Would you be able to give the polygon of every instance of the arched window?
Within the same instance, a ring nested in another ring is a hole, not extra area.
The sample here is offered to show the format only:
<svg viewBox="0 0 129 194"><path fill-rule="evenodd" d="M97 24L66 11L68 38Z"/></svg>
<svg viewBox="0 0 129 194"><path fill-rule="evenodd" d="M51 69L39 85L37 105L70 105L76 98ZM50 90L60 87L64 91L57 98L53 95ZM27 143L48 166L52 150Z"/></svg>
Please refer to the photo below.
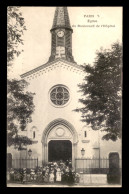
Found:
<svg viewBox="0 0 129 194"><path fill-rule="evenodd" d="M38 137L38 130L36 126L32 126L30 130L30 134L29 132L31 138L33 139L37 139Z"/></svg>
<svg viewBox="0 0 129 194"><path fill-rule="evenodd" d="M33 133L33 139L35 139L36 134L34 130Z"/></svg>
<svg viewBox="0 0 129 194"><path fill-rule="evenodd" d="M87 136L87 131L84 131L84 138L88 137Z"/></svg>

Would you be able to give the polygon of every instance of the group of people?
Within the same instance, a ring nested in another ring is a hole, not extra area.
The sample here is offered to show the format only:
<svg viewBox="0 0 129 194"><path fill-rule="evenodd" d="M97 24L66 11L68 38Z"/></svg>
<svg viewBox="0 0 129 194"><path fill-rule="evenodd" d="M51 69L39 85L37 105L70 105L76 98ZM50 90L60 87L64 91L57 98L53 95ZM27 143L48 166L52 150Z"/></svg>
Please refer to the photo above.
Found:
<svg viewBox="0 0 129 194"><path fill-rule="evenodd" d="M42 167L39 167L35 169L29 169L23 168L21 172L20 170L19 173L16 173L12 168L11 171L9 172L10 178L10 179L16 181L14 180L18 179L23 183L33 181L31 182L49 183L56 183L69 184L78 183L79 181L79 174L74 172L72 168L72 164L71 161L66 160L68 161L64 162L60 161L56 162L50 162L46 165Z"/></svg>

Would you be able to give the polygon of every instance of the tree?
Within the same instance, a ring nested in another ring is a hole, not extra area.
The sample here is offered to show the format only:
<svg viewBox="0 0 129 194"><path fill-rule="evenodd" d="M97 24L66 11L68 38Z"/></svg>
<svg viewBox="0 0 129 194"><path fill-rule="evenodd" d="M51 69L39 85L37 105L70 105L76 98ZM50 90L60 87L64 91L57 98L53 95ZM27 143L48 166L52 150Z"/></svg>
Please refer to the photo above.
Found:
<svg viewBox="0 0 129 194"><path fill-rule="evenodd" d="M28 92L24 91L28 84L25 80L8 80L8 89L7 110L8 113L7 118L8 139L8 146L15 145L15 148L18 147L19 143L18 137L19 137L21 143L22 143L21 136L18 136L18 135L19 131L24 131L28 123L31 122L31 116L34 110L33 97L33 93ZM27 141L25 143L25 139L27 140L27 138L23 137L23 144L27 144ZM28 138L28 144L32 143L31 142Z"/></svg>
<svg viewBox="0 0 129 194"><path fill-rule="evenodd" d="M94 66L87 65L83 65L82 67L85 73L87 74L84 79L84 83L83 84L79 84L80 92L82 92L84 97L83 99L79 99L79 101L83 104L83 108L78 108L75 110L82 113L82 121L88 123L86 124L90 124L92 129L94 130L98 130L105 131L105 135L103 135L102 139L115 141L119 138L121 137L121 89L122 85L121 83L122 61L122 47L117 41L117 43L112 44L111 49L106 50L102 49L96 53L97 55L94 65Z"/></svg>
<svg viewBox="0 0 129 194"><path fill-rule="evenodd" d="M8 146L10 146L14 145L15 148L19 149L23 149L24 144L25 145L34 143L32 140L27 137L23 135L19 135L20 131L24 131L28 123L32 121L31 116L34 110L33 98L34 94L29 92L25 90L28 85L28 84L25 80L21 80L11 79L8 78L7 83L7 142ZM23 44L22 34L23 35L24 30L26 30L24 19L21 12L20 11L20 7L13 6L9 6L8 8L7 6L7 64L8 70L13 67L13 62L16 57L18 57L23 50L19 47Z"/></svg>
<svg viewBox="0 0 129 194"><path fill-rule="evenodd" d="M18 57L23 50L20 47L20 45L23 45L23 41L22 36L24 32L24 30L26 30L25 22L23 16L22 18L22 14L19 9L21 8L17 6L8 6L7 9L7 67L12 66L13 61L17 55Z"/></svg>

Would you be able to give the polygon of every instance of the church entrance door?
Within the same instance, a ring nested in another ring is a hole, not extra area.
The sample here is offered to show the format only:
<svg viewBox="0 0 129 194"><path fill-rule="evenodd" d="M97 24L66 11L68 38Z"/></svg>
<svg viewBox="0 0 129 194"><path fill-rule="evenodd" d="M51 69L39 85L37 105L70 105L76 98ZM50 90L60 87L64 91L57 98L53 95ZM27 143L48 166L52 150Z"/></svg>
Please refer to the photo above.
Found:
<svg viewBox="0 0 129 194"><path fill-rule="evenodd" d="M51 140L50 142L49 140L48 147L48 161L51 162L62 160L64 163L67 160L71 160L72 158L72 145L71 141L67 140Z"/></svg>

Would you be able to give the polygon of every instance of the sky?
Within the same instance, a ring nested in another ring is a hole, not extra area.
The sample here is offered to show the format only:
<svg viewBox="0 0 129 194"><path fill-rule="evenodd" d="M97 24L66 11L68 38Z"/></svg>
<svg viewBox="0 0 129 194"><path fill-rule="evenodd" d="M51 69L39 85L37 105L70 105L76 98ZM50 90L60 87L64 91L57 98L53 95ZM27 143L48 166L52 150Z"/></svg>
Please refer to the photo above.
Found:
<svg viewBox="0 0 129 194"><path fill-rule="evenodd" d="M111 44L117 41L122 42L122 7L68 7L69 16L71 25L73 29L72 40L72 51L74 58L78 65L87 64L93 64L96 55L96 51L101 49L101 47L106 48L110 48ZM55 9L57 7L21 7L21 11L23 16L25 20L25 24L27 29L24 33L23 39L24 41L23 49L24 51L14 62L14 66L12 71L11 71L10 75L16 78L20 78L20 75L37 67L46 63L50 57L51 47L51 35L50 30L52 27Z"/></svg>

